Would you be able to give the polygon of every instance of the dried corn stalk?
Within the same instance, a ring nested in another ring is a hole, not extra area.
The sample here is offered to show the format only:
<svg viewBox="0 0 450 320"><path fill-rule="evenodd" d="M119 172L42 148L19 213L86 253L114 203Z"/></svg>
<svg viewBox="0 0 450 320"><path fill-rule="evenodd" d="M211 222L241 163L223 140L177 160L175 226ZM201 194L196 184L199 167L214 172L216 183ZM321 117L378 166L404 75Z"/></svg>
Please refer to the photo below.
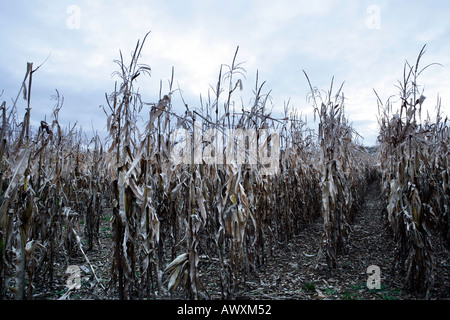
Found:
<svg viewBox="0 0 450 320"><path fill-rule="evenodd" d="M364 171L358 167L361 163L352 159L360 148L353 142L353 130L344 115L344 97L341 86L333 96L333 81L324 102L318 89L313 88L305 72L311 91L311 96L315 112L319 119L318 137L320 146L320 159L322 206L322 214L324 226L324 232L321 244L321 249L325 255L329 268L335 268L339 252L346 252L349 241L351 230L350 224L354 216L355 208L358 204L356 194L361 193L367 183L363 178L354 175Z"/></svg>
<svg viewBox="0 0 450 320"><path fill-rule="evenodd" d="M425 45L419 55L415 65L405 64L403 82L399 82L401 107L394 112L392 103L389 99L384 106L378 97L380 112L380 133L379 138L383 188L388 200L387 207L387 218L397 240L397 265L404 274L406 287L423 293L425 298L428 298L434 282L434 274L435 262L433 239L430 230L437 229L445 243L449 244L448 232L449 228L449 206L448 168L449 153L448 149L449 135L449 126L447 120L442 121L438 100L436 120L433 124L429 117L422 122L421 109L425 98L419 90L417 79L421 72L429 66L419 70L419 63L424 53Z"/></svg>

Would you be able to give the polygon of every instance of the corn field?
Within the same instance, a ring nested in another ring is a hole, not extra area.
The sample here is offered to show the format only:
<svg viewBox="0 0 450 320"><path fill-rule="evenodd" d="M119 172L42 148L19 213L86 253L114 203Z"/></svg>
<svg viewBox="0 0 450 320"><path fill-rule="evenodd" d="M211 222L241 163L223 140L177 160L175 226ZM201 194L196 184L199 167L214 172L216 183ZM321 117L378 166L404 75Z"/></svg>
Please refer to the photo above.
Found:
<svg viewBox="0 0 450 320"><path fill-rule="evenodd" d="M428 295L433 285L433 274L436 262L433 252L436 238L449 245L449 156L450 134L448 121L438 109L436 119L422 119L421 109L424 97L417 84L421 53L415 66L405 65L404 81L399 86L402 105L397 111L389 99L385 104L378 98L380 132L377 154L371 154L357 142L360 138L345 114L343 86L335 90L332 83L327 93L314 87L304 72L311 93L307 97L319 124L317 132L308 128L306 121L286 104L284 117L276 118L271 115L270 93L257 78L250 105L241 107L236 100L247 71L237 60L238 48L231 64L221 66L217 82L196 109L184 104L182 114L172 103L174 95L182 93L173 86L173 73L167 94L160 93L159 101L154 103L143 102L135 79L150 76L151 66L138 62L147 36L138 42L128 62L121 52L114 75L116 83L113 91L105 95L104 112L108 138L88 137L78 126L62 127L57 118L65 100L57 90L51 121L42 120L38 129L32 127L32 78L40 71L29 62L18 98L11 105L1 104L0 160L0 299L35 299L37 290L56 287L56 268L68 269L77 255L85 260L94 276L94 284L108 296L120 299L168 299L176 297L191 299L235 299L237 289L262 268L270 257L315 221L322 220L322 235L317 244L317 261L323 259L330 270L336 269L339 256L348 251L352 230L351 224L361 207L370 182L379 177L386 203L385 218L396 240L396 266L404 276L404 286ZM101 224L107 216L110 230L109 275L98 276L88 256L100 244ZM208 265L217 279L219 295L213 295L202 279ZM23 119L19 119L16 104L21 95L27 105ZM139 119L146 119L141 127Z"/></svg>
<svg viewBox="0 0 450 320"><path fill-rule="evenodd" d="M436 106L436 117L434 121L428 116L422 120L422 107L425 97L419 88L418 82L420 74L431 65L420 68L420 61L424 53L424 45L414 65L405 64L403 79L398 86L401 105L396 111L389 99L384 105L379 98L380 116L380 133L379 137L380 145L381 168L383 189L387 200L387 218L397 240L398 245L397 260L400 269L404 272L407 283L410 288L424 292L427 298L433 285L435 268L436 264L431 234L436 231L448 249L450 247L449 220L450 199L449 176L449 141L450 136L448 118L443 119L439 99Z"/></svg>

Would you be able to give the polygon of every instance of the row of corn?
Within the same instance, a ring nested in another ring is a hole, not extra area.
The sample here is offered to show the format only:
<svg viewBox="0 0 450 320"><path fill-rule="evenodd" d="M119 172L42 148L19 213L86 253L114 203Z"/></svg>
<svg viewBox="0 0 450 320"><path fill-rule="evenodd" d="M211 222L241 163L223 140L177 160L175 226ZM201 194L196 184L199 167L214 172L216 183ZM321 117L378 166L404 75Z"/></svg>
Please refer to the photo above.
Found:
<svg viewBox="0 0 450 320"><path fill-rule="evenodd" d="M419 69L420 61L425 51L423 46L415 65L405 64L403 80L399 82L399 107L395 108L391 98L385 104L379 99L379 115L380 133L378 138L383 190L387 200L386 216L397 242L395 267L402 273L406 287L422 293L427 299L434 284L436 262L436 247L441 244L445 247L450 248L449 222L450 204L450 189L449 185L450 135L448 119L443 119L439 99L436 108L436 116L433 120L428 113L426 118L422 119L422 107L425 99L417 78L429 66Z"/></svg>

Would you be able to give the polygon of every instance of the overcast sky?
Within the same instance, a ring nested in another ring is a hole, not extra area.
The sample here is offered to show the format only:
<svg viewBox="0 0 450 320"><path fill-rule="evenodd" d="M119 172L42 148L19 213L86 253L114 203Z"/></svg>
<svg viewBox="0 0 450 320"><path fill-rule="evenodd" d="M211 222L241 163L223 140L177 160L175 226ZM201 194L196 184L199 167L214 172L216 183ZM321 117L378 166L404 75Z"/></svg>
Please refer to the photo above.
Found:
<svg viewBox="0 0 450 320"><path fill-rule="evenodd" d="M433 114L438 94L442 99L442 109L446 115L450 115L450 1L359 1L353 0L285 1L281 0L173 1L33 1L8 0L0 2L0 83L1 101L5 100L10 107L19 90L26 70L26 62L33 62L35 67L51 56L33 77L31 118L35 126L46 116L49 121L54 103L50 98L57 88L66 100L59 119L64 124L78 122L87 133L92 127L100 133L105 131L106 117L99 106L105 104L105 93L113 92L115 79L110 76L118 67L112 60L118 59L120 49L128 61L137 41L150 31L140 62L148 64L152 68L151 79L138 81L144 102L157 102L160 80L164 81L163 93L167 92L167 83L173 66L175 70L175 82L178 83L189 106L195 107L200 105L199 95L206 96L209 86L216 83L221 64L230 64L237 46L239 46L238 60L247 71L242 93L244 105L248 105L258 69L260 81L266 81L266 91L271 90L273 113L280 115L285 102L290 100L290 105L313 121L313 109L306 99L309 89L302 69L306 71L313 85L327 91L334 75L336 87L345 81L343 90L347 99L345 110L354 127L364 138L364 145L374 145L377 134L377 108L374 88L383 100L397 93L396 82L401 78L405 61L414 62L422 46L428 44L422 66L436 61L444 66L428 68L422 75L418 83L424 86L426 99L424 104ZM183 110L179 95L174 96L174 107ZM22 113L26 104L22 100L18 106Z"/></svg>

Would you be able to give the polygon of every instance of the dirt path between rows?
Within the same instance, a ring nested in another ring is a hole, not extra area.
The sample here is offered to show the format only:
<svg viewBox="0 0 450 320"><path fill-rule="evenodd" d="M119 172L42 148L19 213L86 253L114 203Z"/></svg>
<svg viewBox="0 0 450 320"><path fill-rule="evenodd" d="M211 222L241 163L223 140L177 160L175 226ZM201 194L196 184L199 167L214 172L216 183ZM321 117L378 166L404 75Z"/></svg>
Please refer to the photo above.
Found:
<svg viewBox="0 0 450 320"><path fill-rule="evenodd" d="M322 219L318 219L290 242L283 251L279 251L269 258L267 264L253 277L247 281L239 294L241 298L266 299L423 299L420 293L413 294L402 289L403 285L401 275L394 271L395 255L395 242L387 227L383 213L385 203L382 198L379 181L373 181L369 186L362 206L351 226L352 231L348 253L339 255L336 271L329 271L324 258L318 257L320 238L323 230ZM450 299L450 260L447 252L440 246L437 250L437 266L435 274L435 286L431 294L431 299ZM367 286L367 268L373 264L380 268L381 286L380 290L369 290Z"/></svg>

